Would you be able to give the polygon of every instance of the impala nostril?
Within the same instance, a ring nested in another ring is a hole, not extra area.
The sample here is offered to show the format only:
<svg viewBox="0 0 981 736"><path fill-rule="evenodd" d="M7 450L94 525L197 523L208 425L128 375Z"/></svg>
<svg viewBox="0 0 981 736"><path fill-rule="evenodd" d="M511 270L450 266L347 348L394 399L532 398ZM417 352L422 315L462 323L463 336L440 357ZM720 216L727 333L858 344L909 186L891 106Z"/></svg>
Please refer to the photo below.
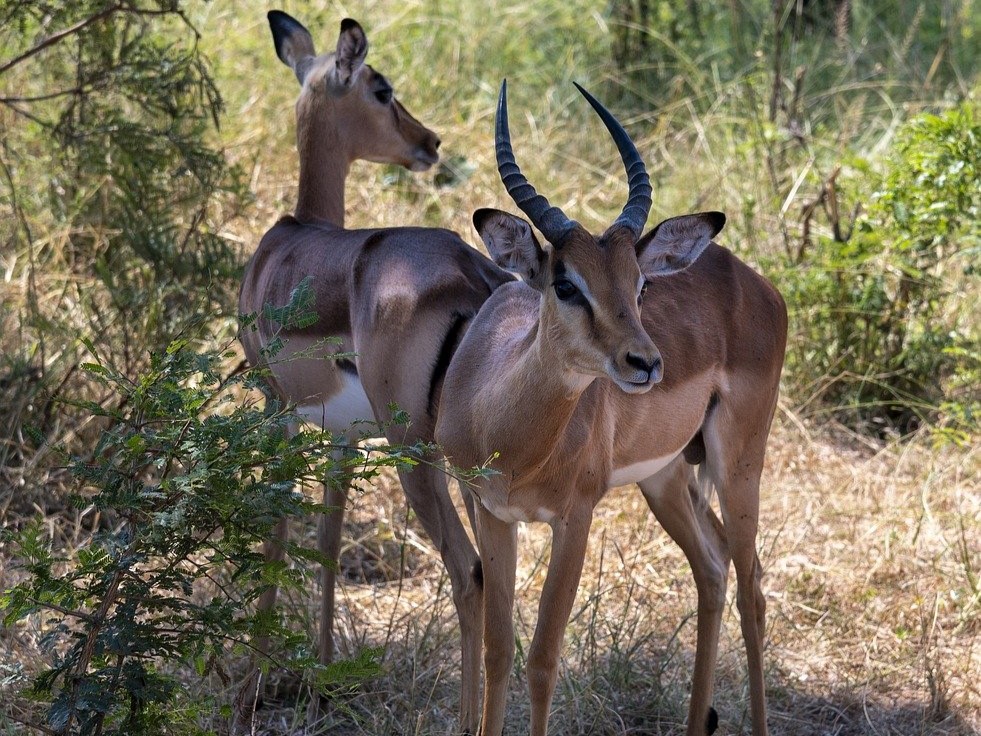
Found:
<svg viewBox="0 0 981 736"><path fill-rule="evenodd" d="M625 360L630 366L649 374L656 370L660 365L660 357L655 357L652 361L632 353L627 353Z"/></svg>

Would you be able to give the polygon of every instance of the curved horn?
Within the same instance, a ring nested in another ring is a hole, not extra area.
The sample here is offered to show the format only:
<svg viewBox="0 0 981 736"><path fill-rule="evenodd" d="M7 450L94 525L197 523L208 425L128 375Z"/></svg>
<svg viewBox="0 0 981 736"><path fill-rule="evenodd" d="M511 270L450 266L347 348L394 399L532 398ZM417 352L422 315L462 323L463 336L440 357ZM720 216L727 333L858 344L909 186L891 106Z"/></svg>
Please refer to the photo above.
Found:
<svg viewBox="0 0 981 736"><path fill-rule="evenodd" d="M608 110L580 85L574 82L576 87L591 105L603 121L617 146L627 174L629 188L627 201L620 215L613 224L628 227L637 237L641 234L645 226L652 203L651 197L652 189L646 168L635 146L622 126Z"/></svg>
<svg viewBox="0 0 981 736"><path fill-rule="evenodd" d="M552 206L544 196L540 195L522 174L515 160L511 146L508 120L506 79L501 86L496 116L495 132L497 165L500 175L508 193L520 209L528 216L531 221L552 244L558 246L569 232L577 225L558 208Z"/></svg>

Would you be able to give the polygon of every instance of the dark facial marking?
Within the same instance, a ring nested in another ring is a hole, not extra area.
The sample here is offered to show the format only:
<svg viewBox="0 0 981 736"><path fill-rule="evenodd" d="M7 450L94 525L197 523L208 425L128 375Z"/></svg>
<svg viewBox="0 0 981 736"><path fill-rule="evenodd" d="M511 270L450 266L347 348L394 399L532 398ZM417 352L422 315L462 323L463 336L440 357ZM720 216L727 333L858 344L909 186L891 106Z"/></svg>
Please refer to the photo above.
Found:
<svg viewBox="0 0 981 736"><path fill-rule="evenodd" d="M393 95L393 90L392 86L386 78L381 74L372 69L374 76L371 85L371 89L377 101L382 104L388 104L392 101Z"/></svg>
<svg viewBox="0 0 981 736"><path fill-rule="evenodd" d="M558 299L568 304L580 306L586 310L587 314L592 322L594 318L592 307L585 295L569 280L564 276L567 272L563 261L560 260L555 263L553 270L554 279L552 285Z"/></svg>
<svg viewBox="0 0 981 736"><path fill-rule="evenodd" d="M563 301L568 301L580 293L577 287L570 281L566 279L559 279L554 282L553 287L558 298Z"/></svg>

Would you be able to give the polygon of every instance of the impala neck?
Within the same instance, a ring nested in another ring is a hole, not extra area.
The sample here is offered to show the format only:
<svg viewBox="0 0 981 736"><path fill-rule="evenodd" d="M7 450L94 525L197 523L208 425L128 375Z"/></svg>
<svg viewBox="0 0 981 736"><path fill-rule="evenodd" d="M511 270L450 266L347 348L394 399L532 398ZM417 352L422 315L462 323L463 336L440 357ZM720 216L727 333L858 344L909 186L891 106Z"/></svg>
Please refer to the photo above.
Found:
<svg viewBox="0 0 981 736"><path fill-rule="evenodd" d="M297 105L297 145L299 156L299 176L298 199L294 215L301 223L316 220L326 221L339 227L344 227L345 208L344 191L345 183L352 161L348 151L341 147L341 137L335 127L321 122L329 113L318 108L326 103Z"/></svg>
<svg viewBox="0 0 981 736"><path fill-rule="evenodd" d="M498 405L507 408L493 412L491 434L500 450L502 459L509 469L521 473L523 468L539 465L560 444L583 393L596 378L572 372L564 367L565 363L546 338L547 330L540 326L529 336L527 345L515 362L503 385Z"/></svg>

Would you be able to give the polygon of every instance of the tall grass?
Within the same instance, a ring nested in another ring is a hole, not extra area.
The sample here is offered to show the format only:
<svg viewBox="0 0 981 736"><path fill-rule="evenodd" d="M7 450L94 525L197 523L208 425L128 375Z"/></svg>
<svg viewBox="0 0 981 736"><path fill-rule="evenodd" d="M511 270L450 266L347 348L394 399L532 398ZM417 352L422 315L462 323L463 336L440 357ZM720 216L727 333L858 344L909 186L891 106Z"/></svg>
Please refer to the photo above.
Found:
<svg viewBox="0 0 981 736"><path fill-rule="evenodd" d="M305 19L323 51L332 48L339 16L350 13L363 21L373 47L368 60L393 78L404 102L444 137L444 169L433 177L413 177L367 165L357 168L348 208L350 226L411 223L451 227L479 247L469 224L470 213L480 206L510 206L497 179L492 146L493 109L501 79L509 78L516 152L531 180L559 206L594 230L606 226L621 207L626 188L615 150L570 83L576 79L615 107L646 156L655 184L652 222L685 211L716 208L730 215L721 242L764 268L777 285L797 294L803 278L823 278L830 265L814 255L826 246L839 251L851 238L859 221L876 230L883 224L861 218L884 185L897 132L919 111L945 111L976 90L977 64L971 41L980 29L971 2L907 3L887 13L874 2L833 3L809 5L799 14L796 2L744 2L734 9L668 0L622 0L601 11L586 2L470 5L459 1L287 6ZM291 206L296 191L292 104L296 91L288 71L270 56L271 45L262 15L233 4L209 9L206 23L221 24L223 33L203 40L216 64L230 112L223 134L234 150L248 154L266 223ZM944 389L908 390L923 382L923 372L890 398L841 398L858 394L828 388L877 379L868 371L809 361L808 353L828 346L826 336L810 328L812 304L792 302L792 348L800 357L789 362L785 392L802 414L844 421L861 431L906 433L923 423L943 423ZM977 280L949 273L935 285L936 299L973 287ZM964 253L974 236L970 230L950 236L949 249ZM947 307L937 332L960 330ZM830 347L844 354L856 348L845 342ZM970 168L960 174L962 186L970 188ZM948 360L941 375L963 369ZM836 278L863 278L841 269Z"/></svg>

